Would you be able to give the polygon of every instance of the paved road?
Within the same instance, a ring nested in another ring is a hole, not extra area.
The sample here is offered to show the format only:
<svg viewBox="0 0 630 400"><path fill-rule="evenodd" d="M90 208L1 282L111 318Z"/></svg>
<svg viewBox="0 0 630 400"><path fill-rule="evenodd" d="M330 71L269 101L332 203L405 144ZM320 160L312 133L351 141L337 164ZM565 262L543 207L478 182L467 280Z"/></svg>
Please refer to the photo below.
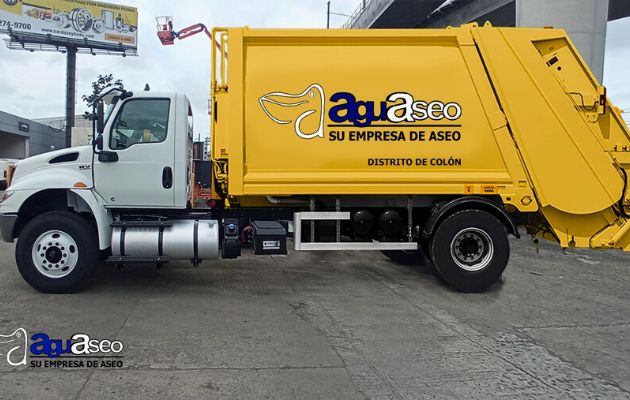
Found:
<svg viewBox="0 0 630 400"><path fill-rule="evenodd" d="M96 337L123 341L123 369L11 368L0 359L0 399L102 399L109 398L150 399L424 399L471 399L630 398L630 256L615 252L564 252L553 244L541 244L538 249L526 239L513 240L512 257L503 281L486 294L460 294L439 283L426 267L413 268L393 264L377 253L301 253L283 257L245 257L195 269L184 263L171 265L158 272L151 266L136 266L120 271L110 266L102 266L85 292L73 295L42 295L23 283L15 268L12 245L0 244L0 333L10 333L21 326L30 334L43 331L53 338L67 338L79 331Z"/></svg>

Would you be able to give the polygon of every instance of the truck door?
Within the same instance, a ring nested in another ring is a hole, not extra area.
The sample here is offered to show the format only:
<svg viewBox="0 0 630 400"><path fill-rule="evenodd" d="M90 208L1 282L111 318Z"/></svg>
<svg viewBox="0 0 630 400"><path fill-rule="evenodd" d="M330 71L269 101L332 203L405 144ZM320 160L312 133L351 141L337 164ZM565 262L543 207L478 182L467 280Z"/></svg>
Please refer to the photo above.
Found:
<svg viewBox="0 0 630 400"><path fill-rule="evenodd" d="M95 161L95 189L107 202L108 207L141 208L168 208L174 206L174 125L175 103L167 98L132 98L123 103L114 121L109 126L109 131L104 136L104 149L116 153L117 157L111 157Z"/></svg>

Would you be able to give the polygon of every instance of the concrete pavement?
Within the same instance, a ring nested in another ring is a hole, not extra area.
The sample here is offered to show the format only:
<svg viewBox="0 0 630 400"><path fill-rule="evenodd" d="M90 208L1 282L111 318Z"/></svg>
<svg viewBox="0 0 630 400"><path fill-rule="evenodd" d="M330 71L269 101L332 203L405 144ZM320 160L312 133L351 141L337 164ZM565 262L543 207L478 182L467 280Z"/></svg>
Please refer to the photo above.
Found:
<svg viewBox="0 0 630 400"><path fill-rule="evenodd" d="M7 334L22 326L30 335L40 331L63 340L78 332L124 342L123 368L11 368L0 358L0 399L58 398L63 399L123 398L144 399L265 399L469 399L630 398L630 325L629 256L619 252L567 251L545 242L537 247L526 239L512 240L512 256L503 281L484 294L461 294L445 286L432 275L429 267L409 267L393 264L378 253L296 253L286 256L245 257L205 264L197 270L185 263L172 264L159 271L150 265L131 266L121 271L103 264L84 293L69 295L44 295L30 288L19 276L13 259L14 245L0 244L0 334Z"/></svg>

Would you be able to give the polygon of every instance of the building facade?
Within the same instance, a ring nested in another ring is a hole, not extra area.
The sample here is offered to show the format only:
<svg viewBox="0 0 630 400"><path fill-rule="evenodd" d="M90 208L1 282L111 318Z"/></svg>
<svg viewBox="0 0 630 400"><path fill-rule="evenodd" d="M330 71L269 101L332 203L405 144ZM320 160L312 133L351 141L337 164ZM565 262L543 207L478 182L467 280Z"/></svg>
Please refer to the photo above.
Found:
<svg viewBox="0 0 630 400"><path fill-rule="evenodd" d="M11 114L0 111L0 158L15 159L21 159L51 151L65 148L65 134L63 130L56 129L47 125Z"/></svg>
<svg viewBox="0 0 630 400"><path fill-rule="evenodd" d="M72 141L71 143L72 147L89 145L92 141L92 121L84 118L84 115L75 115L75 125L72 129ZM47 125L55 129L65 130L66 122L65 115L60 117L34 119L34 121Z"/></svg>

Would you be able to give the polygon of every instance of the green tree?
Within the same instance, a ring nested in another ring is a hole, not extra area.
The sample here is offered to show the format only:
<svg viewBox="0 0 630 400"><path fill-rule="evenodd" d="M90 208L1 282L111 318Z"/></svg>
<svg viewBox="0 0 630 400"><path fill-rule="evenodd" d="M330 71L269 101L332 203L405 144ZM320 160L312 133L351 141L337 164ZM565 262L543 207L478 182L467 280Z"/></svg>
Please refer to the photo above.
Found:
<svg viewBox="0 0 630 400"><path fill-rule="evenodd" d="M92 89L92 93L89 95L83 95L82 99L91 110L94 102L99 95L106 89L112 87L116 87L120 89L124 89L124 85L122 80L118 79L114 80L113 74L103 75L99 74L97 78L91 85ZM84 119L92 119L93 117L92 112L84 112Z"/></svg>

